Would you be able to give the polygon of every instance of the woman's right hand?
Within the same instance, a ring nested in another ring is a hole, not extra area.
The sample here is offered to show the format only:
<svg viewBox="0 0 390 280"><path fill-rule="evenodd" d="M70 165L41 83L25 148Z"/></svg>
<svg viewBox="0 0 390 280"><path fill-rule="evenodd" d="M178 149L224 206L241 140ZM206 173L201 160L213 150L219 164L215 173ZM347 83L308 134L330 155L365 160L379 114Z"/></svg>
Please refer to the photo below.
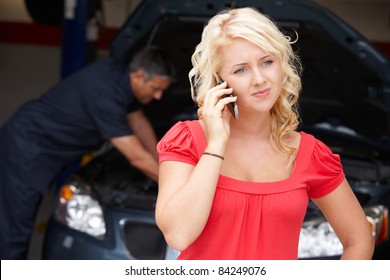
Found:
<svg viewBox="0 0 390 280"><path fill-rule="evenodd" d="M237 97L233 96L225 97L233 92L233 88L227 88L227 82L223 82L207 91L205 97L203 106L199 109L198 113L201 119L205 125L206 135L208 143L216 141L221 141L225 143L229 137L230 133L230 125L229 123L232 116L228 109L226 105L229 103L236 101Z"/></svg>

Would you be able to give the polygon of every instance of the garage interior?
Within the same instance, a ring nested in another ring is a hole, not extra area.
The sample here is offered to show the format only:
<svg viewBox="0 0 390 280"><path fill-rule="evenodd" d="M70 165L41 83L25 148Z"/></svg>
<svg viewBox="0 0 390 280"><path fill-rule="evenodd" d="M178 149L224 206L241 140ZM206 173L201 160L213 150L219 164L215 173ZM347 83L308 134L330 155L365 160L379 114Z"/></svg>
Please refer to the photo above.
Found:
<svg viewBox="0 0 390 280"><path fill-rule="evenodd" d="M4 123L11 114L22 104L28 100L38 97L50 87L59 81L64 74L63 63L61 59L61 52L64 45L60 38L61 26L55 25L45 25L35 22L31 16L23 0L1 0L0 5L0 85L2 98L0 104L0 126ZM342 18L380 49L390 58L390 0L318 0L318 2ZM125 21L130 13L136 8L141 0L102 0L102 9L104 16L105 31L97 36L94 21L90 21L87 35L94 43L94 52L91 60L107 55L107 45L110 39ZM36 222L35 230L30 247L29 259L40 259L41 254L40 248L44 235L46 222L51 204L52 190L49 190L42 203ZM64 71L72 71L71 68Z"/></svg>

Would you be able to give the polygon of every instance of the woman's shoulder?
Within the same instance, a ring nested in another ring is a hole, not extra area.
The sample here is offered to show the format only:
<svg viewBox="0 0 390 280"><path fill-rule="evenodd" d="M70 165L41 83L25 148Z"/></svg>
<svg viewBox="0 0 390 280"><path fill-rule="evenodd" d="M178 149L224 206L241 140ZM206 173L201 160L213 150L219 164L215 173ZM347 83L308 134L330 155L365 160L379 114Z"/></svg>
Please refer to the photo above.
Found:
<svg viewBox="0 0 390 280"><path fill-rule="evenodd" d="M191 164L196 164L197 161L205 146L206 141L204 135L201 133L203 132L197 120L189 120L185 121L180 121L173 125L163 137L157 145L157 150L160 155L160 160L167 160L169 155L169 159L180 159L184 161L188 162L189 158Z"/></svg>
<svg viewBox="0 0 390 280"><path fill-rule="evenodd" d="M302 141L302 136L300 132L294 131L290 133L289 140L289 146L294 148L299 149L301 141Z"/></svg>
<svg viewBox="0 0 390 280"><path fill-rule="evenodd" d="M303 147L312 147L313 150L318 152L318 150L332 151L331 150L329 146L321 140L315 137L314 135L302 131L298 133L301 135L301 142L300 146Z"/></svg>
<svg viewBox="0 0 390 280"><path fill-rule="evenodd" d="M174 141L175 139L186 138L191 137L191 131L190 126L192 126L192 124L190 124L190 121L178 121L166 132L160 141L166 142L169 141Z"/></svg>
<svg viewBox="0 0 390 280"><path fill-rule="evenodd" d="M304 174L305 179L308 186L308 193L310 198L318 198L328 193L339 185L344 178L344 174L339 155L333 152L331 147L326 144L312 135L304 132L300 132L302 139L299 153L300 164L301 168L299 168Z"/></svg>
<svg viewBox="0 0 390 280"><path fill-rule="evenodd" d="M300 139L298 141L299 144L298 145L299 149L311 149L319 142L320 142L315 136L309 133L302 131L298 131L300 132L295 132L296 138L296 139Z"/></svg>
<svg viewBox="0 0 390 280"><path fill-rule="evenodd" d="M317 163L321 165L325 163L334 162L338 163L340 160L338 154L334 153L331 147L330 147L325 143L319 139L318 139L313 135L302 131L298 133L301 135L301 140L298 153L302 154L307 161L311 164Z"/></svg>
<svg viewBox="0 0 390 280"><path fill-rule="evenodd" d="M189 136L193 134L198 134L203 131L200 125L198 120L186 120L184 121L179 121L174 124L167 132L164 137L168 135L173 135L178 136L183 134Z"/></svg>

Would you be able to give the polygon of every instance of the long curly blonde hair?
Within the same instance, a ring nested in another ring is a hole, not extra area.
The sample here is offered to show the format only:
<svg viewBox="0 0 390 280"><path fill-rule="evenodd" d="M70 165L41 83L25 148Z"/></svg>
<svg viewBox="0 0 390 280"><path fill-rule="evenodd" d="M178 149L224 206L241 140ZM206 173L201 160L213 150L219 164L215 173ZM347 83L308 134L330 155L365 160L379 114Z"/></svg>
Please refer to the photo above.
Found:
<svg viewBox="0 0 390 280"><path fill-rule="evenodd" d="M290 156L290 162L295 158L296 150L288 145L288 136L297 129L299 122L298 105L297 103L301 89L301 63L291 46L294 42L291 38L283 34L272 20L263 15L254 8L246 7L245 8L227 9L220 12L209 20L202 33L201 41L197 46L191 60L193 67L189 73L192 97L199 107L202 107L207 90L215 86L219 80L218 73L221 63L221 48L235 39L240 38L247 40L264 50L275 55L281 65L283 75L282 88L280 96L271 110L271 136L278 149L283 153Z"/></svg>

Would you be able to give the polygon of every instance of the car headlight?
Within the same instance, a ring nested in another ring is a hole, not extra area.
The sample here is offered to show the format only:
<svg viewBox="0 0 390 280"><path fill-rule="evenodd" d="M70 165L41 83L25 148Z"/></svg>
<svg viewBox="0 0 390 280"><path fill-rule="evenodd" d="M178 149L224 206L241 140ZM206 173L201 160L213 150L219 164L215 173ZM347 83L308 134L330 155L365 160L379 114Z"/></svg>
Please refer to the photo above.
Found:
<svg viewBox="0 0 390 280"><path fill-rule="evenodd" d="M318 219L304 222L301 229L299 241L299 245L298 258L309 258L324 257L341 255L343 248L337 236L334 231L330 225L326 220L320 218Z"/></svg>
<svg viewBox="0 0 390 280"><path fill-rule="evenodd" d="M371 228L372 234L375 239L376 244L380 244L388 239L389 232L388 231L388 209L382 205L378 205L378 206L363 208L367 216L367 219L369 223Z"/></svg>
<svg viewBox="0 0 390 280"><path fill-rule="evenodd" d="M302 259L309 258L319 258L340 256L343 251L343 247L334 231L328 222L323 218L318 218L313 220L305 221L302 226L300 234L299 245L298 258ZM363 208L371 228L372 234L377 244L379 244L388 238L388 212L387 208L381 205L377 205Z"/></svg>
<svg viewBox="0 0 390 280"><path fill-rule="evenodd" d="M71 228L88 234L97 238L102 238L106 232L106 228L102 209L99 203L93 196L90 186L79 179L75 179L69 183L62 186L59 192L57 203L54 213L54 218Z"/></svg>

